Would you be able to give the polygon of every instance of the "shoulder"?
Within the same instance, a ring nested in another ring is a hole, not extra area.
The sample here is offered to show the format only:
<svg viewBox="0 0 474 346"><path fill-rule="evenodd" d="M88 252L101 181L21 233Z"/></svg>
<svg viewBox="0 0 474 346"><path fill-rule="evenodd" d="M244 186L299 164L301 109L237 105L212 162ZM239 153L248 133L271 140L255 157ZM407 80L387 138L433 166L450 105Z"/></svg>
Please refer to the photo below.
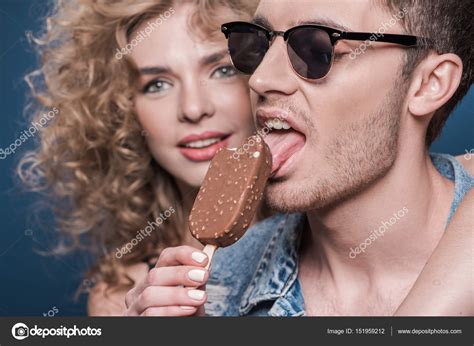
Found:
<svg viewBox="0 0 474 346"><path fill-rule="evenodd" d="M275 234L275 230L285 224L286 214L277 214L262 221L250 227L242 238L237 242L231 246L218 249L212 261L211 277L222 279L236 271L243 269L247 270L256 266L272 238Z"/></svg>
<svg viewBox="0 0 474 346"><path fill-rule="evenodd" d="M275 241L283 233L278 231L284 228L292 229L292 225L287 214L277 214L256 224L248 229L245 235L237 242L231 246L226 248L218 249L212 261L210 277L206 288L208 295L208 301L206 304L206 313L215 316L234 316L239 315L239 310L241 299L256 274L257 269L268 248L269 244Z"/></svg>
<svg viewBox="0 0 474 346"><path fill-rule="evenodd" d="M126 310L125 301L125 296L129 289L116 289L108 285L104 282L100 281L90 290L87 304L88 316L122 316ZM148 271L148 266L144 263L138 263L124 268L125 274L131 278L136 283L144 278Z"/></svg>
<svg viewBox="0 0 474 346"><path fill-rule="evenodd" d="M468 154L470 155L460 155L455 157L456 161L460 163L466 174L470 176L470 183L466 184L465 190L465 194L463 195L455 212L452 220L449 224L449 229L455 228L457 230L472 229L474 222L474 184L471 182L474 182L474 155Z"/></svg>
<svg viewBox="0 0 474 346"><path fill-rule="evenodd" d="M460 155L455 157L463 166L466 171L472 176L474 176L474 155L470 154L469 155L465 154L467 155Z"/></svg>
<svg viewBox="0 0 474 346"><path fill-rule="evenodd" d="M265 246L268 242L274 233L273 231L283 223L285 219L285 214L277 214L258 223L249 228L243 237L233 245L226 248L219 249L216 253L216 261L213 260L213 265L220 266L226 264L226 262L233 262L237 257L241 258L243 254L248 254L252 258L253 258L264 250Z"/></svg>
<svg viewBox="0 0 474 346"><path fill-rule="evenodd" d="M460 204L454 215L452 220L448 228L455 228L458 230L467 230L469 235L472 235L472 231L474 228L474 188L471 188L466 194Z"/></svg>

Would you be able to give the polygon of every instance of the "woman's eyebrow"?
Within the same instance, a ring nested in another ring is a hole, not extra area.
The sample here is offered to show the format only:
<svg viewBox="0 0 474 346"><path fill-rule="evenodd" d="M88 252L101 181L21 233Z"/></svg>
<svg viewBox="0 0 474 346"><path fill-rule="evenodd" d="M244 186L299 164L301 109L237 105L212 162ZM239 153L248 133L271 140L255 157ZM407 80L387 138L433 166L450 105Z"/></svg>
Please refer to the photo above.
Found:
<svg viewBox="0 0 474 346"><path fill-rule="evenodd" d="M200 58L199 63L202 65L207 66L219 61L228 56L228 50L223 50ZM143 67L138 69L140 75L152 75L166 73L168 73L172 70L168 67L162 66L149 66Z"/></svg>
<svg viewBox="0 0 474 346"><path fill-rule="evenodd" d="M139 71L140 75L156 74L165 73L169 72L171 70L167 67L157 66L149 66L151 67L147 67L139 68Z"/></svg>
<svg viewBox="0 0 474 346"><path fill-rule="evenodd" d="M199 60L200 65L205 66L213 64L219 61L228 56L228 52L227 49L226 49L211 54L203 57Z"/></svg>

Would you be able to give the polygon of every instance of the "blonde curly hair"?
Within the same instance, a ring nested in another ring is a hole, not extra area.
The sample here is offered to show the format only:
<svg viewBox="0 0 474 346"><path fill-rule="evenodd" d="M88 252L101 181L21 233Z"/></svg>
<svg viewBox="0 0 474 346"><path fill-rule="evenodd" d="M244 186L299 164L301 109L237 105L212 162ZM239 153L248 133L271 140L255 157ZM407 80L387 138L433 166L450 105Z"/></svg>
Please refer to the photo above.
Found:
<svg viewBox="0 0 474 346"><path fill-rule="evenodd" d="M171 0L57 0L51 14L47 18L45 30L39 37L33 39L41 59L41 66L25 77L33 97L32 113L34 121L40 118L45 110L55 107L60 111L40 132L38 148L22 157L18 169L19 176L28 189L45 194L53 210L61 242L57 249L90 251L98 261L86 274L89 279L104 281L111 288L133 286L133 280L125 274L124 267L158 255L163 248L180 244L183 240L185 216L181 207L182 198L173 177L153 160L134 111L133 97L136 90L137 72L131 60L115 58L116 52L125 46L133 29L148 19L155 18L172 7L175 2ZM218 32L220 24L226 20L247 19L253 14L258 1L248 0L194 0L195 10L190 24L211 40ZM134 237L138 231L159 217L159 212L171 206L175 207L175 215L166 219L158 231L152 233L145 241L138 243L133 251L118 259L112 252Z"/></svg>

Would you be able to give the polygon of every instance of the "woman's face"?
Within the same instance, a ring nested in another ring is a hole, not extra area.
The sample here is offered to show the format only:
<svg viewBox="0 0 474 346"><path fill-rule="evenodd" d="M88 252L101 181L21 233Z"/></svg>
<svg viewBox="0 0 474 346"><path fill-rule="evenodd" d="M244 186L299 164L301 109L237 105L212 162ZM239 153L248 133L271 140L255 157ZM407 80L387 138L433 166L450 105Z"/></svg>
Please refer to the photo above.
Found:
<svg viewBox="0 0 474 346"><path fill-rule="evenodd" d="M145 38L134 47L131 56L140 71L139 88L134 99L136 112L145 134L148 145L155 160L181 183L196 187L201 184L212 158L220 147L238 147L254 130L250 105L247 78L237 74L230 61L224 36L218 41L203 41L189 31L188 20L194 9L191 5L182 5L175 8L175 12L158 27L154 28L150 36ZM153 20L149 20L137 28L130 37L132 39Z"/></svg>

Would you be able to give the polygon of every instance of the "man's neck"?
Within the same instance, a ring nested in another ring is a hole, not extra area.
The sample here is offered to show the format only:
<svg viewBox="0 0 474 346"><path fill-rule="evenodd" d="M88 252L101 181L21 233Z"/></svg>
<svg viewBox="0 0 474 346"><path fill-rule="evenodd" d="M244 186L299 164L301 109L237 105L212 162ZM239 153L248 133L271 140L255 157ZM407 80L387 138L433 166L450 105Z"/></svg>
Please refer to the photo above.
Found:
<svg viewBox="0 0 474 346"><path fill-rule="evenodd" d="M411 158L400 155L388 174L361 193L327 210L315 210L307 213L309 224L300 252L300 275L305 291L305 283L313 282L312 288L323 284L326 291L335 293L336 301L354 301L358 292L377 295L379 300L389 297L395 304L399 304L415 281L443 233L453 197L453 184L439 175L428 156L421 152L418 158Z"/></svg>

